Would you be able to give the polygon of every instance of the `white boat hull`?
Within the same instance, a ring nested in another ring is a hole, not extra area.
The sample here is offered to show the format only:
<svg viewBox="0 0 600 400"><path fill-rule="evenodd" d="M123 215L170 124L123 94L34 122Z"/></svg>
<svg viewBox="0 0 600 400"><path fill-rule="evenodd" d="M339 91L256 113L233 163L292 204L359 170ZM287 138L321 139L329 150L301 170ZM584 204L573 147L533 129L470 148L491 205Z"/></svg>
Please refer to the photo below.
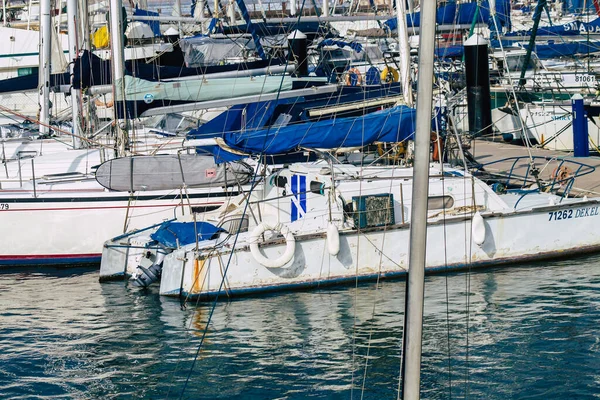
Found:
<svg viewBox="0 0 600 400"><path fill-rule="evenodd" d="M492 118L498 131L503 134L511 134L514 139L523 139L523 130L521 126L525 124L525 131L529 139L535 139L542 147L550 150L573 151L574 147L573 132L573 122L571 106L557 105L548 105L541 103L539 104L528 104L520 110L521 118L498 109L492 110ZM590 150L597 150L597 146L600 145L600 128L595 122L596 116L594 120L587 118L589 145Z"/></svg>
<svg viewBox="0 0 600 400"><path fill-rule="evenodd" d="M0 248L0 266L52 264L53 265L68 265L84 263L99 263L104 242L107 237L113 237L124 232L144 227L189 212L190 206L202 209L209 209L219 206L223 201L225 194L221 188L211 190L190 191L190 204L185 196L182 204L179 190L169 192L136 194L130 198L127 193L107 192L100 190L95 192L78 193L70 192L35 198L15 192L13 196L4 192L0 198L0 236L3 244Z"/></svg>
<svg viewBox="0 0 600 400"><path fill-rule="evenodd" d="M256 262L247 247L242 246L234 251L197 260L191 250L178 249L164 259L160 290L162 295L212 297L217 295L230 296L258 292L336 284L344 281L365 280L406 275L408 268L409 224L360 232L340 232L340 251L337 257L330 255L327 249L327 240L324 234L297 236L293 260L281 268L267 268ZM485 222L485 240L480 247L471 239L471 217L454 217L428 225L426 270L430 272L453 270L513 262L521 260L534 260L600 249L600 201L580 201L576 204L538 207L524 213L482 214ZM279 243L270 242L261 249L268 258L278 258L285 250L285 244L281 238Z"/></svg>

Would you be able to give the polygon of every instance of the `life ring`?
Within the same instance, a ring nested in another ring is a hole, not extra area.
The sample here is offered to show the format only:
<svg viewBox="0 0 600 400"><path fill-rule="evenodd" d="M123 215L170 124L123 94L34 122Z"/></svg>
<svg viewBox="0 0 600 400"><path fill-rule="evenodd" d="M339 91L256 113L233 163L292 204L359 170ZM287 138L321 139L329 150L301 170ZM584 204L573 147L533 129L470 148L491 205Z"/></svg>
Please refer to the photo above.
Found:
<svg viewBox="0 0 600 400"><path fill-rule="evenodd" d="M553 181L558 183L562 186L566 185L568 180L573 176L572 172L567 166L563 165L562 166L556 167L553 171L551 175L551 177Z"/></svg>
<svg viewBox="0 0 600 400"><path fill-rule="evenodd" d="M386 66L381 73L380 77L382 82L386 83L397 82L399 81L399 73L395 68Z"/></svg>
<svg viewBox="0 0 600 400"><path fill-rule="evenodd" d="M287 226L281 223L273 224L266 222L262 222L258 225L257 225L251 233L248 240L251 254L256 261L267 268L279 268L285 265L293 258L295 250L295 238ZM264 256L259 250L258 243L260 236L267 231L273 231L278 232L285 237L286 244L286 248L283 254L279 257L275 259L270 259Z"/></svg>
<svg viewBox="0 0 600 400"><path fill-rule="evenodd" d="M350 68L350 69L346 71L346 75L345 80L347 86L360 86L362 83L362 76L360 72L357 68ZM356 81L354 82L353 83L352 75L356 76Z"/></svg>

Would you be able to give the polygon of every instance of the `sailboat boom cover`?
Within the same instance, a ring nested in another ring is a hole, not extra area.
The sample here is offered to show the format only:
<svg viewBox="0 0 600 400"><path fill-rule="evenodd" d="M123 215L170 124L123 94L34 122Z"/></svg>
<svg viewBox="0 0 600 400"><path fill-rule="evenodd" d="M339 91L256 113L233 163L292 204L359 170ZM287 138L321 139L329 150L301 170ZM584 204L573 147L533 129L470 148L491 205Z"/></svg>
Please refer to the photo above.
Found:
<svg viewBox="0 0 600 400"><path fill-rule="evenodd" d="M223 138L228 147L250 154L262 154L269 155L284 154L301 148L318 149L334 149L342 147L359 147L378 142L400 142L413 136L415 129L415 110L406 106L397 106L386 110L379 111L359 117L331 119L312 123L294 124L282 127L275 127L242 133L229 132L225 134Z"/></svg>

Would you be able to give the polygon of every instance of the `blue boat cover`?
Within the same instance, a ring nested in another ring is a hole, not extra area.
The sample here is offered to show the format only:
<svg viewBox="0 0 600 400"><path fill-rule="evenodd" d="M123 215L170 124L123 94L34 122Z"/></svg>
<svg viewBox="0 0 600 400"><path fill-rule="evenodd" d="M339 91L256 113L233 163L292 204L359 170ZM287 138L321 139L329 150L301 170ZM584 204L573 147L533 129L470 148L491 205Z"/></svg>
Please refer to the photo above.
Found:
<svg viewBox="0 0 600 400"><path fill-rule="evenodd" d="M539 59L548 59L560 57L571 56L579 54L583 55L600 52L600 41L579 41L575 42L561 43L536 44L534 50Z"/></svg>
<svg viewBox="0 0 600 400"><path fill-rule="evenodd" d="M309 40L316 35L329 36L330 34L327 24L321 24L317 21L299 21L274 23L254 22L253 20L252 25L257 33L262 37L268 36L287 35L297 29L308 36ZM221 31L219 32L227 35L245 33L250 33L250 27L246 24L239 24L241 25L228 26L226 25L221 27Z"/></svg>
<svg viewBox="0 0 600 400"><path fill-rule="evenodd" d="M148 64L140 62L129 60L125 62L126 74L147 80L155 81L181 77L207 74L231 71L259 68L275 65L282 65L286 61L282 59L270 59L253 61L237 64L216 65L193 68L157 65L153 63ZM95 85L110 84L112 81L112 74L110 60L104 60L89 51L83 51L80 57L74 66L73 86L77 89L84 89ZM37 72L34 78L37 79Z"/></svg>
<svg viewBox="0 0 600 400"><path fill-rule="evenodd" d="M436 23L440 25L452 25L459 24L464 25L472 23L474 18L477 7L477 2L464 3L458 4L455 2L451 2L436 9ZM510 31L510 0L496 1L496 16L501 26L505 27ZM480 4L476 22L483 23L490 23L490 8L488 0L484 0ZM420 11L411 15L407 13L407 27L420 27ZM386 21L384 24L391 32L397 28L397 19L393 18Z"/></svg>
<svg viewBox="0 0 600 400"><path fill-rule="evenodd" d="M600 33L600 18L596 18L596 19L588 23L577 21L570 22L566 24L560 25L541 27L537 28L537 36L570 36L585 35L588 33ZM533 30L522 30L520 31L510 32L505 34L506 37L530 36Z"/></svg>
<svg viewBox="0 0 600 400"><path fill-rule="evenodd" d="M464 52L464 46L460 45L452 45L454 46L440 47L435 47L435 56L442 59L449 58L455 58L462 57Z"/></svg>
<svg viewBox="0 0 600 400"><path fill-rule="evenodd" d="M39 71L36 69L32 74L6 79L0 80L0 93L15 92L20 92L37 89L39 85ZM70 84L70 75L67 71L66 73L52 74L50 76L50 86L66 85Z"/></svg>
<svg viewBox="0 0 600 400"><path fill-rule="evenodd" d="M342 147L355 147L364 146L377 142L400 142L413 136L415 129L415 110L405 106L397 106L390 109L379 111L359 117L343 118L297 124L243 133L226 132L223 138L225 142L229 147L246 153L271 155L287 153L300 148L319 149L334 149Z"/></svg>
<svg viewBox="0 0 600 400"><path fill-rule="evenodd" d="M584 13L587 11L595 11L594 1L588 0L567 0L563 5L569 13Z"/></svg>
<svg viewBox="0 0 600 400"><path fill-rule="evenodd" d="M155 37L161 36L160 26L160 22L155 20L136 19L137 21L142 22L150 26ZM158 17L160 13L146 10L140 9L136 6L133 13L134 16L143 16Z"/></svg>
<svg viewBox="0 0 600 400"><path fill-rule="evenodd" d="M288 123L293 123L301 121L308 121L312 119L308 114L310 109L335 105L341 105L349 102L364 101L369 99L400 95L402 93L400 83L395 83L372 86L341 86L335 93L326 93L245 104L233 106L201 126L188 132L187 139L198 139L222 136L223 132L234 132L263 129L275 123L282 113L293 117ZM319 81L304 81L305 85L294 85L294 89L316 86ZM342 116L343 112L337 115Z"/></svg>
<svg viewBox="0 0 600 400"><path fill-rule="evenodd" d="M349 47L353 49L354 51L358 53L362 51L362 45L359 43L351 42L347 42L339 40L329 39L323 39L317 46L317 48L322 48L320 47L327 46L336 45L341 48L345 47Z"/></svg>
<svg viewBox="0 0 600 400"><path fill-rule="evenodd" d="M182 246L196 242L196 238L195 235L197 230L198 241L208 240L213 237L216 233L224 231L223 229L206 222L196 222L196 228L194 228L194 222L184 222L166 221L159 227L157 231L151 234L151 238L166 247L171 248L177 248L178 246Z"/></svg>

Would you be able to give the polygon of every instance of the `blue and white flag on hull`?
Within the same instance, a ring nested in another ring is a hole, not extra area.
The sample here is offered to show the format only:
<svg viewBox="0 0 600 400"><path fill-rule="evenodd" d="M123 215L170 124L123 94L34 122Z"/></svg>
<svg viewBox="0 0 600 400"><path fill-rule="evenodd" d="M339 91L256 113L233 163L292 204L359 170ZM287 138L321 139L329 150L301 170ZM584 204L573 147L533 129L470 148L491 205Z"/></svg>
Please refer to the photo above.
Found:
<svg viewBox="0 0 600 400"><path fill-rule="evenodd" d="M291 198L291 222L295 221L304 217L307 211L306 184L306 175L300 175L294 174L291 179L291 190L293 194Z"/></svg>

